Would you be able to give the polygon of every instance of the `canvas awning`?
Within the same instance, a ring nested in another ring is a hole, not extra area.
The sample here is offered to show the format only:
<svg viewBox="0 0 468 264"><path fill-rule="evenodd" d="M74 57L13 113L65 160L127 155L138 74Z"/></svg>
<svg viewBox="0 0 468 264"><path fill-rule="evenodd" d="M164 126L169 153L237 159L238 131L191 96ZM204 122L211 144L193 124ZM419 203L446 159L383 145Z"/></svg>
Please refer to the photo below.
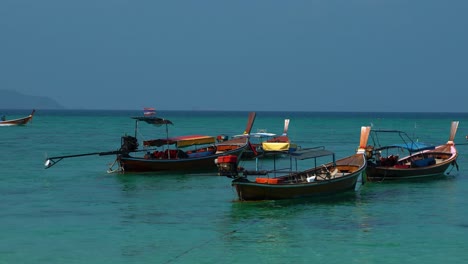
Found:
<svg viewBox="0 0 468 264"><path fill-rule="evenodd" d="M309 159L312 158L316 158L326 156L333 156L334 158L334 152L320 148L311 148L313 149L308 149L298 150L294 152L290 153L290 155L296 159L301 160Z"/></svg>
<svg viewBox="0 0 468 264"><path fill-rule="evenodd" d="M131 117L139 121L143 121L149 124L158 125L170 124L173 125L173 123L169 120L166 119L153 116L143 116L139 117Z"/></svg>
<svg viewBox="0 0 468 264"><path fill-rule="evenodd" d="M244 134L238 135L234 135L233 138L243 137L258 138L270 138L275 136L277 135L273 133L261 132L255 132L257 133Z"/></svg>
<svg viewBox="0 0 468 264"><path fill-rule="evenodd" d="M194 145L211 144L215 143L215 137L210 136L198 135L185 135L187 136L182 136L174 137L163 139L159 139L149 140L143 141L143 145L146 146L154 146L159 147L165 145L171 145L175 144L178 148L186 147Z"/></svg>
<svg viewBox="0 0 468 264"><path fill-rule="evenodd" d="M394 144L380 148L379 148L375 150L380 150L392 148L399 148L406 149L411 152L416 152L420 151L427 150L435 149L435 146L419 142L411 142L406 144L404 143L398 144Z"/></svg>

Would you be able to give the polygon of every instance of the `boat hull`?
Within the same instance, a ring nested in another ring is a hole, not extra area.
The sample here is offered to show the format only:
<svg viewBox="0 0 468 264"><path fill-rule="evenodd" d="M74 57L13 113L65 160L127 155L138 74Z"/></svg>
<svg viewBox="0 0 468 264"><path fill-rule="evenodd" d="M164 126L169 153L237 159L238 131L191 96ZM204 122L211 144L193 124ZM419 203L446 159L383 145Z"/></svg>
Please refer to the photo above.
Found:
<svg viewBox="0 0 468 264"><path fill-rule="evenodd" d="M267 200L276 200L289 199L313 197L318 197L329 196L354 190L358 179L361 173L357 173L357 174L347 178L328 182L314 184L312 183L307 183L288 186L277 184L259 184L259 183L236 181L232 183L236 190L239 199L244 201Z"/></svg>
<svg viewBox="0 0 468 264"><path fill-rule="evenodd" d="M187 158L169 159L148 159L126 155L122 155L118 156L118 161L123 172L213 172L217 171L217 167L215 161L218 157L226 155L232 155L236 156L240 159L243 152L247 147L247 144L236 149L217 154L207 156Z"/></svg>
<svg viewBox="0 0 468 264"><path fill-rule="evenodd" d="M427 178L431 178L443 176L445 172L451 164L451 162L446 163L434 166L422 168L407 168L403 169L391 167L388 168L384 167L378 167L368 166L366 173L368 181L396 180L414 179Z"/></svg>
<svg viewBox="0 0 468 264"><path fill-rule="evenodd" d="M376 166L372 164L368 164L366 171L367 179L370 181L405 180L431 178L438 178L445 175L444 174L450 166L456 165L456 161L458 154L454 146L452 145L443 145L433 150L415 154L409 157L403 158L401 162L405 163L410 160L422 154L426 156L430 155L437 156L447 155L449 157L432 165L421 167L411 167L403 168L396 166L389 167L381 166Z"/></svg>
<svg viewBox="0 0 468 264"><path fill-rule="evenodd" d="M341 162L347 165L340 165L340 161L337 161L337 166L340 170L340 166L348 168L352 162L356 162L352 165L358 167L358 169L347 175L328 180L311 182L300 183L270 184L253 182L245 178L240 178L233 180L232 185L236 190L239 200L246 201L271 200L276 200L302 198L320 197L331 196L355 190L358 179L360 179L366 168L366 163L364 157L359 154L343 160Z"/></svg>

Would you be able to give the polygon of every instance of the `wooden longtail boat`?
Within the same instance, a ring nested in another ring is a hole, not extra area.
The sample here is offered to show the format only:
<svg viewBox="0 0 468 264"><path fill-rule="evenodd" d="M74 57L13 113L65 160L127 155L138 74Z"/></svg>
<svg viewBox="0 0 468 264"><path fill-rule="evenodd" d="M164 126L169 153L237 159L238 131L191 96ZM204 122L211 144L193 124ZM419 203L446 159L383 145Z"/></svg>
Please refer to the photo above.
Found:
<svg viewBox="0 0 468 264"><path fill-rule="evenodd" d="M65 158L79 157L93 155L117 155L116 161L112 164L108 170L109 173L116 172L208 172L215 172L217 168L215 160L222 155L232 155L240 158L244 150L250 146L248 137L236 139L215 143L215 138L211 136L199 135L190 135L174 137L168 137L168 125L174 124L169 120L153 116L143 116L141 117L133 117L135 120L135 136L123 136L121 139L121 146L119 150L103 152L98 152L52 157L47 158L44 165L46 169L51 167L61 160ZM139 121L141 121L158 126L165 125L166 129L166 138L163 138L143 141L143 149L138 149L139 145L137 138L138 130ZM256 114L255 112L250 112L246 128L244 133L248 134L252 128ZM114 164L118 164L118 169L113 169Z"/></svg>
<svg viewBox="0 0 468 264"><path fill-rule="evenodd" d="M45 167L49 168L64 158L77 157L91 155L117 155L116 160L108 170L109 173L114 172L216 172L217 167L215 161L219 156L226 155L232 155L240 158L244 150L249 147L249 141L247 137L215 143L215 137L203 135L189 135L173 137L168 137L168 125L174 124L169 120L152 116L143 116L141 117L133 117L135 120L135 136L123 136L121 139L121 146L119 150L115 151L90 153L64 156L52 157L48 158L45 163ZM143 148L139 150L139 144L137 139L139 122L141 121L158 126L164 125L166 129L166 137L157 139L143 141ZM253 125L257 113L251 112L248 119L247 126L244 133L249 134ZM113 169L114 164L117 164L117 168Z"/></svg>
<svg viewBox="0 0 468 264"><path fill-rule="evenodd" d="M217 171L215 161L219 156L226 155L232 155L240 158L245 149L249 147L249 142L248 138L244 138L234 139L216 143L215 137L200 135L182 136L169 138L169 137L158 139L143 141L144 147L160 147L161 149L151 152L147 151L145 155L137 157L127 153L119 154L116 159L119 164L119 171L130 172L157 172L164 171L187 172ZM249 116L247 126L244 133L249 134L255 119L255 114L253 111ZM153 125L155 121L149 117L136 117L136 127L138 127L138 121L144 121ZM162 121L166 126L166 132L169 123Z"/></svg>
<svg viewBox="0 0 468 264"><path fill-rule="evenodd" d="M251 145L251 148L246 149L242 155L242 159L254 159L254 158L263 156L264 153L262 147L262 142L277 136L277 134L265 132L265 130L260 130L260 131L252 133L248 135L237 135L233 136L233 138L237 138L248 137Z"/></svg>
<svg viewBox="0 0 468 264"><path fill-rule="evenodd" d="M266 130L261 130L255 133L250 133L248 136L250 139L251 146L254 148L250 149L247 149L244 153L242 157L245 159L250 159L258 157L268 157L277 156L278 152L292 152L297 150L298 148L297 144L292 143L287 133L289 127L290 119L285 119L283 133L280 135L275 134L266 132ZM237 135L233 138L243 137L246 135Z"/></svg>
<svg viewBox="0 0 468 264"><path fill-rule="evenodd" d="M3 116L1 121L0 119L0 126L14 126L25 125L30 122L33 118L35 111L36 110L32 110L31 114L25 117L20 118L16 119L12 119L8 120Z"/></svg>
<svg viewBox="0 0 468 264"><path fill-rule="evenodd" d="M272 155L274 155L279 151L293 152L297 150L298 146L294 143L292 143L287 133L288 133L289 123L290 123L290 119L285 119L284 122L284 128L283 132L280 136L276 136L263 142L262 143L262 150L264 155L274 154Z"/></svg>
<svg viewBox="0 0 468 264"><path fill-rule="evenodd" d="M238 197L240 201L273 200L314 197L321 197L332 196L346 192L355 190L357 184L359 179L364 180L363 176L366 166L365 149L370 129L370 127L362 127L360 146L356 154L337 160L335 160L335 154L321 147L298 150L289 154L292 160L297 161L298 160L313 159L314 161L312 168L301 171L293 170L291 165L288 171L278 171L274 169L270 171L251 171L240 169L235 165L235 157L231 158L226 156L218 160L219 174L233 178L232 185L235 189ZM332 161L321 165L317 165L317 158L321 157L331 157ZM253 179L248 178L252 175L259 175L263 176ZM268 176L282 173L281 176L268 177Z"/></svg>
<svg viewBox="0 0 468 264"><path fill-rule="evenodd" d="M447 169L451 166L458 168L456 161L458 154L454 141L459 122L454 120L451 125L449 140L443 145L435 146L413 141L405 132L397 130L372 130L371 135L374 145L368 147L366 153L368 160L368 166L366 172L369 181L380 181L431 178L443 176ZM389 133L398 135L401 139L403 143L399 144L381 145L381 140L380 135ZM405 157L399 158L401 150Z"/></svg>

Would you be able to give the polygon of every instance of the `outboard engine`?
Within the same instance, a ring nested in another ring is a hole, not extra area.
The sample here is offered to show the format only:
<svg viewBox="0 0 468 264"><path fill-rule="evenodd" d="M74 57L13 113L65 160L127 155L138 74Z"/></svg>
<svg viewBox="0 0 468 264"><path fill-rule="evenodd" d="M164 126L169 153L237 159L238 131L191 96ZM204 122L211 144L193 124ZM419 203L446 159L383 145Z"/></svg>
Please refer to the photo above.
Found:
<svg viewBox="0 0 468 264"><path fill-rule="evenodd" d="M365 150L365 156L367 160L368 158L368 160L372 158L373 158L374 152L374 147L372 146L367 146Z"/></svg>
<svg viewBox="0 0 468 264"><path fill-rule="evenodd" d="M135 137L131 136L123 136L121 139L121 146L120 151L126 153L133 152L137 150L138 148L138 141Z"/></svg>
<svg viewBox="0 0 468 264"><path fill-rule="evenodd" d="M233 155L227 155L225 156L221 156L216 159L215 162L218 168L218 175L230 177L232 178L238 176L237 156Z"/></svg>

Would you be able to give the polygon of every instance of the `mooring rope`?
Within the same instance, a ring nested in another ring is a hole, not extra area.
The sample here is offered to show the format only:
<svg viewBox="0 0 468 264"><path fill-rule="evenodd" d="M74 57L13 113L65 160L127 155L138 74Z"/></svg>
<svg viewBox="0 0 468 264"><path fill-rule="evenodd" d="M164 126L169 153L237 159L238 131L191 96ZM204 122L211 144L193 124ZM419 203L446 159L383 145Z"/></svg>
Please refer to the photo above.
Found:
<svg viewBox="0 0 468 264"><path fill-rule="evenodd" d="M455 159L451 164L451 168L446 174L446 175L450 175L450 174L454 167L456 167L457 171L459 171L459 167L457 162L456 161Z"/></svg>
<svg viewBox="0 0 468 264"><path fill-rule="evenodd" d="M118 159L117 157L114 161L109 167L107 171L107 173L110 173L108 174L121 171L121 168L120 167L114 170L112 169L113 167L116 163Z"/></svg>
<svg viewBox="0 0 468 264"><path fill-rule="evenodd" d="M217 238L213 238L213 239L208 240L198 245L192 247L184 251L178 255L173 258L174 259L169 260L166 262L164 263L171 263L186 255L192 251L196 249L202 248L204 246L214 241ZM253 221L237 229L222 234L221 238L222 238L235 233L250 226L255 224L261 220L253 220Z"/></svg>

